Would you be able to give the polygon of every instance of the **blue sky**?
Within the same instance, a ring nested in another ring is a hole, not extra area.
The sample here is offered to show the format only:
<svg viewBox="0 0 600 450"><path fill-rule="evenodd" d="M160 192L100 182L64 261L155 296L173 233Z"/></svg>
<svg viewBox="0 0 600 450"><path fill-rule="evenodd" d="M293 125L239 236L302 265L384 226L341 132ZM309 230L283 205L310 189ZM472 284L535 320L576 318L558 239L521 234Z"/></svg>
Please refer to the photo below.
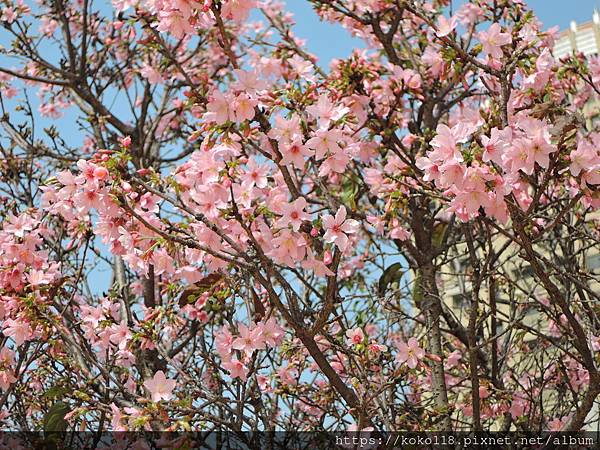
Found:
<svg viewBox="0 0 600 450"><path fill-rule="evenodd" d="M354 39L339 25L321 22L307 0L286 0L288 10L294 13L297 24L295 28L296 35L307 40L308 49L319 58L321 67L327 67L330 60L334 58L347 57L357 45L360 45L358 40ZM557 25L562 29L568 28L571 20L581 23L590 21L594 7L600 9L600 0L530 0L526 2L543 23L545 28L550 28ZM463 2L461 1L453 0L455 7Z"/></svg>

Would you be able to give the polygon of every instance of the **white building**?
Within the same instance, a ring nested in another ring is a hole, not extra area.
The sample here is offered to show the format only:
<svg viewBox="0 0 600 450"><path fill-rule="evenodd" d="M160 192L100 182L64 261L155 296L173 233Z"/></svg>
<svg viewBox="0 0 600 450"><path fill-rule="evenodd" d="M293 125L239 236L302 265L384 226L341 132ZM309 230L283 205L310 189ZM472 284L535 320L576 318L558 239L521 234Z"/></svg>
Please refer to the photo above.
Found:
<svg viewBox="0 0 600 450"><path fill-rule="evenodd" d="M554 55L557 59L561 58L570 54L574 51L581 52L586 56L594 55L599 53L600 45L600 14L596 9L592 17L592 21L581 24L572 21L569 29L561 32L557 40L553 51Z"/></svg>

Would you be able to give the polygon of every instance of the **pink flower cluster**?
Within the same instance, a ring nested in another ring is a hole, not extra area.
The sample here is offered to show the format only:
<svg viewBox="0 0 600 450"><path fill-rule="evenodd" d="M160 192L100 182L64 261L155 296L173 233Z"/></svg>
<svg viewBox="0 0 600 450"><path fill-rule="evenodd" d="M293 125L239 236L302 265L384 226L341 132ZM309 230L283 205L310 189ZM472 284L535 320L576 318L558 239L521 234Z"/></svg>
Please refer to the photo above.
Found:
<svg viewBox="0 0 600 450"><path fill-rule="evenodd" d="M52 232L40 222L40 217L37 213L31 214L26 212L16 216L10 215L4 223L0 233L0 292L4 292L0 297L0 316L4 335L12 339L15 345L19 346L25 342L40 336L40 331L31 326L27 310L20 298L29 296L36 301L43 303L46 298L46 291L61 277L61 266L59 262L53 262L48 259L48 250L44 248L44 239L51 238Z"/></svg>
<svg viewBox="0 0 600 450"><path fill-rule="evenodd" d="M195 34L197 29L207 28L213 25L215 20L211 10L213 6L213 0L149 0L142 3L143 7L157 16L158 20L155 28L159 31L168 33L177 39L181 39ZM257 6L257 0L226 0L221 2L221 14L224 19L231 20L240 23L247 19L250 11ZM119 11L124 11L141 3L137 0L113 0L114 7Z"/></svg>
<svg viewBox="0 0 600 450"><path fill-rule="evenodd" d="M251 357L255 351L262 350L268 347L278 347L284 339L284 330L273 317L249 326L242 324L238 324L239 335L234 336L227 325L220 328L215 337L216 350L221 358L224 367L230 374L231 378L239 378L245 381L248 375L248 369L247 365ZM235 355L233 351L237 351Z"/></svg>
<svg viewBox="0 0 600 450"><path fill-rule="evenodd" d="M529 197L521 182L524 176L532 175L536 169L549 169L551 156L558 150L552 139L549 123L523 115L518 115L510 126L503 129L493 128L488 135L477 135L476 123L458 123L451 128L443 124L438 126L436 136L429 142L433 150L417 160L417 166L425 172L425 181L432 181L452 199L449 206L449 211L455 213L461 220L466 221L478 216L482 209L487 215L506 223L508 219L508 213L504 197L512 193L516 195L522 207L526 207L530 202ZM570 155L570 173L575 177L579 177L581 188L600 183L600 155L594 142L598 142L598 136L593 134L588 138L580 137L578 147Z"/></svg>

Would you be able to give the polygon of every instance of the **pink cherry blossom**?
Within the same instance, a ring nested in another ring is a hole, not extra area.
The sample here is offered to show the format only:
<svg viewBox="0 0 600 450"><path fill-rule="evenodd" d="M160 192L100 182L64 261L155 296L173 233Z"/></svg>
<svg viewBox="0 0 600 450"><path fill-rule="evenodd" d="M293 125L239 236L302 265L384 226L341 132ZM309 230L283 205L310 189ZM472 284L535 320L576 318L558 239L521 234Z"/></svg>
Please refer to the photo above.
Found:
<svg viewBox="0 0 600 450"><path fill-rule="evenodd" d="M189 19L183 15L180 11L174 9L167 11L163 10L159 12L159 22L155 28L159 31L163 31L172 34L175 38L180 39L186 35L194 32L194 28L190 24Z"/></svg>
<svg viewBox="0 0 600 450"><path fill-rule="evenodd" d="M246 120L253 120L255 113L254 109L258 103L256 101L246 94L241 93L235 99L233 103L233 111L236 122L242 122Z"/></svg>
<svg viewBox="0 0 600 450"><path fill-rule="evenodd" d="M239 336L232 341L231 348L242 351L249 357L256 349L264 348L265 342L262 336L262 332L261 327L249 327L243 324L240 324L239 329Z"/></svg>
<svg viewBox="0 0 600 450"><path fill-rule="evenodd" d="M118 432L123 431L127 431L128 429L123 423L124 416L121 411L113 401L109 406L111 410L112 414L111 426L113 430Z"/></svg>
<svg viewBox="0 0 600 450"><path fill-rule="evenodd" d="M247 375L248 371L247 367L240 361L233 357L231 360L223 362L223 368L227 370L230 374L232 378L238 378L243 381L247 380Z"/></svg>
<svg viewBox="0 0 600 450"><path fill-rule="evenodd" d="M368 348L369 352L373 354L374 356L378 356L380 353L388 351L388 347L385 345L373 341L369 343Z"/></svg>
<svg viewBox="0 0 600 450"><path fill-rule="evenodd" d="M154 84L159 84L164 82L162 75L156 68L148 64L141 67L140 73L143 77L147 79L149 83Z"/></svg>
<svg viewBox="0 0 600 450"><path fill-rule="evenodd" d="M263 188L267 186L267 176L269 173L269 167L264 164L260 164L255 158L251 158L247 164L247 168L243 176L244 185L248 188L256 185L259 188Z"/></svg>
<svg viewBox="0 0 600 450"><path fill-rule="evenodd" d="M26 321L19 319L9 319L4 321L3 328L4 326L3 332L5 336L12 338L17 346L21 345L26 341L31 339L33 335L32 331L29 325Z"/></svg>
<svg viewBox="0 0 600 450"><path fill-rule="evenodd" d="M13 22L17 18L17 14L15 10L14 9L9 7L6 7L1 10L0 21L6 22L9 24Z"/></svg>
<svg viewBox="0 0 600 450"><path fill-rule="evenodd" d="M303 259L306 253L306 241L303 236L287 229L283 229L272 241L273 248L269 253L278 263L287 265L288 266L294 266L295 264Z"/></svg>
<svg viewBox="0 0 600 450"><path fill-rule="evenodd" d="M326 231L324 237L325 242L334 243L342 252L346 250L350 242L348 236L357 232L359 228L359 224L356 220L350 219L346 219L347 215L346 207L341 206L336 213L335 217L329 214L324 215L322 219L324 228Z"/></svg>
<svg viewBox="0 0 600 450"><path fill-rule="evenodd" d="M289 119L279 116L275 116L275 125L269 132L269 137L277 140L282 144L287 144L293 142L297 142L301 143L302 133L300 126L300 120L298 116L294 115Z"/></svg>
<svg viewBox="0 0 600 450"><path fill-rule="evenodd" d="M211 99L207 106L208 114L207 112L206 119L213 120L218 124L222 124L229 120L234 120L235 115L230 105L234 104L231 97L226 96L218 90L215 90L212 95Z"/></svg>
<svg viewBox="0 0 600 450"><path fill-rule="evenodd" d="M436 34L440 37L444 37L448 35L455 29L457 25L457 21L456 17L452 17L449 19L442 15L439 16L437 24L436 28L437 28Z"/></svg>
<svg viewBox="0 0 600 450"><path fill-rule="evenodd" d="M326 130L320 129L315 133L314 137L310 138L306 143L307 147L315 151L315 155L319 160L325 157L327 153L331 153L336 154L342 152L339 143L343 138L342 132L335 130Z"/></svg>
<svg viewBox="0 0 600 450"><path fill-rule="evenodd" d="M5 391L9 388L11 384L15 383L17 380L12 370L0 370L0 390L1 388L4 392Z"/></svg>
<svg viewBox="0 0 600 450"><path fill-rule="evenodd" d="M412 337L408 340L408 344L402 341L398 344L398 352L396 358L397 361L402 364L406 364L412 369L416 368L419 362L419 361L423 359L425 355L425 351L420 347L416 338Z"/></svg>
<svg viewBox="0 0 600 450"><path fill-rule="evenodd" d="M283 205L282 210L282 216L276 223L278 227L286 227L291 224L293 231L298 231L303 221L310 221L311 217L305 210L308 204L302 196L291 203Z"/></svg>
<svg viewBox="0 0 600 450"><path fill-rule="evenodd" d="M355 328L346 331L347 343L350 346L355 346L364 343L365 337L363 330L360 328Z"/></svg>
<svg viewBox="0 0 600 450"><path fill-rule="evenodd" d="M318 124L320 128L328 127L331 121L337 121L346 114L349 110L347 107L335 106L327 96L323 95L318 98L317 103L306 108L306 111L314 118L318 120Z"/></svg>
<svg viewBox="0 0 600 450"><path fill-rule="evenodd" d="M331 276L335 275L327 266L324 261L322 261L316 258L312 250L309 247L307 250L307 257L302 263L302 267L308 270L313 271L316 276L320 277Z"/></svg>
<svg viewBox="0 0 600 450"><path fill-rule="evenodd" d="M305 158L312 156L314 152L304 145L299 141L297 140L281 146L281 150L283 157L280 164L287 165L293 164L295 167L300 168L304 167L305 162Z"/></svg>
<svg viewBox="0 0 600 450"><path fill-rule="evenodd" d="M223 11L224 16L236 21L241 22L246 20L249 14L251 9L257 7L257 0L229 0L224 4Z"/></svg>
<svg viewBox="0 0 600 450"><path fill-rule="evenodd" d="M157 402L163 400L168 401L172 399L173 395L172 393L176 385L176 381L167 378L162 370L161 371L157 371L151 379L147 379L144 383L144 387L149 391L152 401Z"/></svg>
<svg viewBox="0 0 600 450"><path fill-rule="evenodd" d="M598 165L600 162L600 158L598 155L598 151L595 145L586 140L580 140L578 144L577 149L572 151L569 156L571 162L569 168L572 175L577 176L584 170L588 170L593 167Z"/></svg>
<svg viewBox="0 0 600 450"><path fill-rule="evenodd" d="M131 338L131 333L126 323L121 323L117 325L113 325L110 329L110 341L117 346L122 350L127 346L128 342Z"/></svg>
<svg viewBox="0 0 600 450"><path fill-rule="evenodd" d="M499 23L493 23L487 31L483 31L479 33L479 39L483 46L483 50L491 57L497 59L502 58L502 52L501 47L510 44L512 41L510 34L503 32Z"/></svg>

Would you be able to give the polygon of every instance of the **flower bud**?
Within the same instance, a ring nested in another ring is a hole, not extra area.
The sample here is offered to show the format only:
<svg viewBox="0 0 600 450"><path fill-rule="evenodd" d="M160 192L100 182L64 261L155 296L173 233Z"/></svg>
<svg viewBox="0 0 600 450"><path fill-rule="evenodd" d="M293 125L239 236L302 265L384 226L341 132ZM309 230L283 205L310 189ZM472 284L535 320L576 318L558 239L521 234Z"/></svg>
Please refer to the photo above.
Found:
<svg viewBox="0 0 600 450"><path fill-rule="evenodd" d="M132 141L130 136L126 136L120 140L121 145L126 148L128 148L131 144Z"/></svg>
<svg viewBox="0 0 600 450"><path fill-rule="evenodd" d="M93 174L94 178L98 179L99 180L104 180L108 177L109 173L107 169L105 167L99 166L94 169Z"/></svg>

